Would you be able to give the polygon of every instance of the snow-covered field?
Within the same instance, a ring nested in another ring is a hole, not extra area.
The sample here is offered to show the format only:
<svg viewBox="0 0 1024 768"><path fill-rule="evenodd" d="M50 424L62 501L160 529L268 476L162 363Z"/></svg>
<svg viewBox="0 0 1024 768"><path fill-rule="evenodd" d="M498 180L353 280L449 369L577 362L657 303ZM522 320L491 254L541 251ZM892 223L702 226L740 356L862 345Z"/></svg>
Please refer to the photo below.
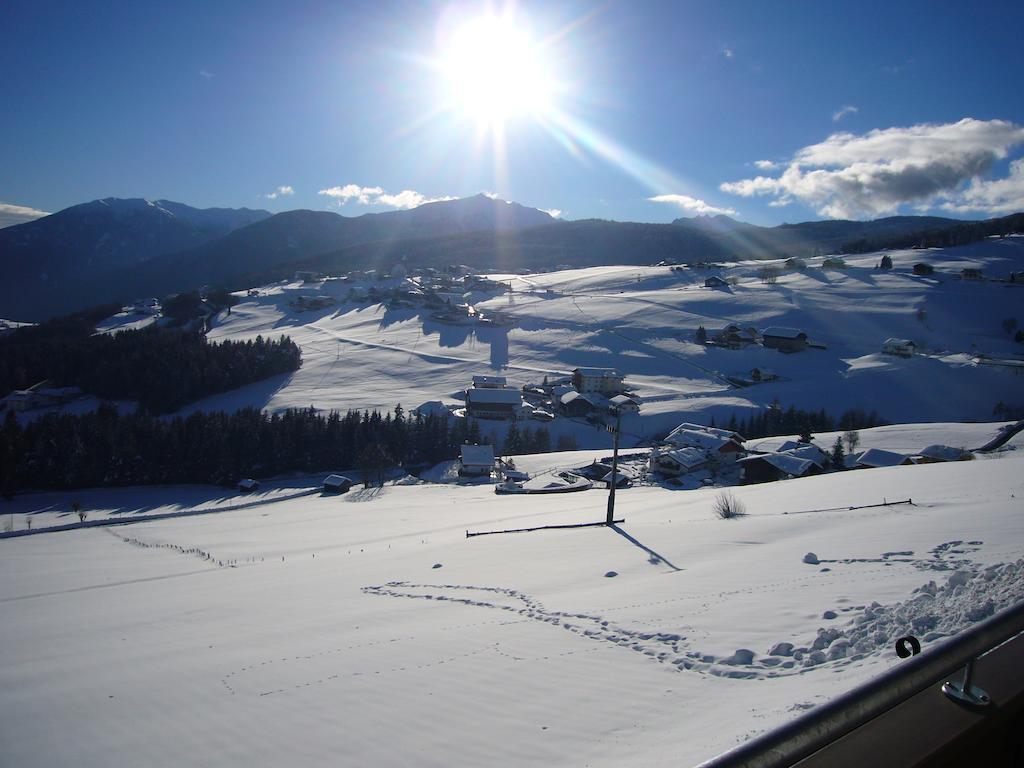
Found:
<svg viewBox="0 0 1024 768"><path fill-rule="evenodd" d="M290 496L301 484L264 491L266 502L215 514L0 539L0 737L4 764L23 766L185 765L690 765L799 713L897 663L892 641L911 632L928 648L949 634L1024 597L1024 437L1018 435L1005 450L977 461L858 471L731 489L749 511L742 519L718 520L710 507L719 490L679 491L640 486L617 494L621 526L466 538L465 532L603 519L606 496L597 490L563 496L499 497L488 486L394 485L339 496ZM92 520L117 509L150 511L223 503L211 489L155 488L90 491L79 495ZM977 425L862 431L862 441L896 448L987 437ZM597 453L522 458L531 471L583 462ZM912 498L914 503L852 510L848 507Z"/></svg>
<svg viewBox="0 0 1024 768"><path fill-rule="evenodd" d="M512 282L513 293L478 302L477 308L514 315L514 328L445 325L430 319L428 311L345 301L350 286L333 281L315 285L292 283L268 287L217 319L211 340L289 334L303 349L303 367L297 372L198 402L185 410L235 408L245 404L276 410L292 407L328 409L414 407L434 399L455 405L474 374L501 374L515 387L582 366L619 367L644 401L640 417L627 417L624 429L638 441L683 421L724 421L773 402L839 414L850 408L874 409L891 422L991 420L997 402L1020 405L1021 377L1009 369L974 364L976 353L1007 356L1024 351L1001 326L1004 320L1021 315L1022 287L992 280L961 280L960 269L980 266L987 278L1003 278L1024 268L1024 236L948 249L892 251L893 271L875 270L881 254L848 257L846 269L822 269L820 259L811 259L807 270L784 273L775 285L763 285L757 275L765 262L730 264L721 269L672 271L667 267L601 267L523 276L493 275ZM694 333L701 324L711 333L729 323L753 327L784 326L799 328L825 347L788 355L758 346L736 350L694 344ZM604 447L610 438L602 429L561 419L547 425L553 437L573 433L582 447ZM882 341L891 336L913 339L923 353L908 359L881 354ZM747 375L754 366L772 370L780 379L741 389L727 384L725 376ZM332 295L338 303L318 310L297 313L289 304L297 295ZM703 280L714 273L737 281L725 289L704 288ZM935 276L913 276L911 266L921 260L935 264ZM501 434L504 426L487 424L484 429Z"/></svg>

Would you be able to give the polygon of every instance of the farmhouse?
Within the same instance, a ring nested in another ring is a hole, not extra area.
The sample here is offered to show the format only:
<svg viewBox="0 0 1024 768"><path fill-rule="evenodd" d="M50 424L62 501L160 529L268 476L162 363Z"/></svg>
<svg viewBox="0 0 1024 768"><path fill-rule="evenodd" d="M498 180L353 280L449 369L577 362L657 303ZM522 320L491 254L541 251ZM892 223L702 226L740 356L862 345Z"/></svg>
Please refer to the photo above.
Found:
<svg viewBox="0 0 1024 768"><path fill-rule="evenodd" d="M583 393L597 393L607 396L611 396L622 393L624 389L624 376L616 370L608 368L575 368L572 375L572 382L578 392Z"/></svg>
<svg viewBox="0 0 1024 768"><path fill-rule="evenodd" d="M632 398L628 396L620 394L609 398L610 405L621 413L638 413L640 409L638 402Z"/></svg>
<svg viewBox="0 0 1024 768"><path fill-rule="evenodd" d="M596 410L597 406L596 399L591 395L574 391L569 391L559 398L561 409L566 415L573 416L584 416Z"/></svg>
<svg viewBox="0 0 1024 768"><path fill-rule="evenodd" d="M852 459L852 466L859 469L866 468L873 468L890 467L904 465L910 465L914 463L910 457L903 454L876 448L870 448Z"/></svg>
<svg viewBox="0 0 1024 768"><path fill-rule="evenodd" d="M772 327L762 330L763 347L777 349L782 352L797 352L805 350L808 344L808 337L806 333L797 329L781 327Z"/></svg>
<svg viewBox="0 0 1024 768"><path fill-rule="evenodd" d="M342 475L332 474L326 477L322 484L323 491L329 493L345 493L349 491L353 484L352 480Z"/></svg>
<svg viewBox="0 0 1024 768"><path fill-rule="evenodd" d="M660 473L667 476L678 476L708 467L708 452L696 447L680 447L664 446L653 449L650 455L649 464L650 471Z"/></svg>
<svg viewBox="0 0 1024 768"><path fill-rule="evenodd" d="M460 462L459 475L465 477L489 477L494 466L494 454L492 445L477 445L463 444L460 449Z"/></svg>
<svg viewBox="0 0 1024 768"><path fill-rule="evenodd" d="M666 444L675 448L693 448L698 449L708 457L714 457L717 461L734 462L744 451L742 438L736 433L725 430L684 423L671 432L665 439Z"/></svg>
<svg viewBox="0 0 1024 768"><path fill-rule="evenodd" d="M972 460L974 456L971 452L961 448L954 447L938 444L934 444L923 449L916 458L916 463L921 464L954 461Z"/></svg>
<svg viewBox="0 0 1024 768"><path fill-rule="evenodd" d="M752 344L756 342L757 334L756 329L752 328L742 328L735 324L729 324L719 331L713 336L713 341L717 344L735 348L743 344Z"/></svg>
<svg viewBox="0 0 1024 768"><path fill-rule="evenodd" d="M823 467L814 460L796 455L796 451L786 451L750 456L740 459L742 483L749 484L767 482L779 480L789 477L803 477L820 473Z"/></svg>
<svg viewBox="0 0 1024 768"><path fill-rule="evenodd" d="M501 419L516 418L523 404L521 393L517 390L485 387L480 388L474 387L466 390L466 413L469 417L488 419Z"/></svg>
<svg viewBox="0 0 1024 768"><path fill-rule="evenodd" d="M910 357L914 355L916 351L916 345L912 340L892 338L884 340L882 348L883 353L893 355L905 357Z"/></svg>
<svg viewBox="0 0 1024 768"><path fill-rule="evenodd" d="M727 281L719 276L715 275L707 278L704 282L704 286L710 288L723 288L729 285Z"/></svg>

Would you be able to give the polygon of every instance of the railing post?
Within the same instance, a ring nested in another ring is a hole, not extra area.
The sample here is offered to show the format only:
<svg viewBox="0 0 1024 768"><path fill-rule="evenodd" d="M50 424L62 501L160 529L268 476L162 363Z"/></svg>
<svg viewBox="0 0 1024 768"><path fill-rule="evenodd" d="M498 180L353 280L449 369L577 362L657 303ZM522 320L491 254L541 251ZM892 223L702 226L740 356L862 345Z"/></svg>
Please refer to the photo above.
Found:
<svg viewBox="0 0 1024 768"><path fill-rule="evenodd" d="M944 682L941 689L944 694L955 701L972 706L979 707L988 706L991 702L989 695L982 689L972 684L975 660L972 658L965 664L963 680L959 683L948 681Z"/></svg>

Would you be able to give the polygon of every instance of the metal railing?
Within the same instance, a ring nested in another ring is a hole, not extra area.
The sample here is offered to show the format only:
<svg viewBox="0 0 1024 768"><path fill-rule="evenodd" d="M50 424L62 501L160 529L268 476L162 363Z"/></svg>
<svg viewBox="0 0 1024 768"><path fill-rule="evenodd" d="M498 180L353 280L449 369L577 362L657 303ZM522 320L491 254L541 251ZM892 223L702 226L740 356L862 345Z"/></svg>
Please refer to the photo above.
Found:
<svg viewBox="0 0 1024 768"><path fill-rule="evenodd" d="M973 663L977 658L1024 631L1024 602L969 628L931 649L900 663L880 676L837 697L800 717L701 764L698 768L782 768L790 766L823 748L930 687L946 681L942 691L951 699L948 706L957 706L955 690L977 691L975 704L981 707L988 703L987 695L980 700L981 690L972 686ZM961 669L965 670L963 683L950 683L949 679Z"/></svg>

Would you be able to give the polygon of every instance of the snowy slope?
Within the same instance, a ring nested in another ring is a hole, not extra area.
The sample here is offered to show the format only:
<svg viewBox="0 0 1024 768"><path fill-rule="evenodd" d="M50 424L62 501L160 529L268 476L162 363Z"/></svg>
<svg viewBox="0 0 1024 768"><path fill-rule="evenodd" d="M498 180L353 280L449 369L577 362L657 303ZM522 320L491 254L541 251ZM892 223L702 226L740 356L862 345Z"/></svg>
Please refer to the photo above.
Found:
<svg viewBox="0 0 1024 768"><path fill-rule="evenodd" d="M302 496L211 515L0 540L0 737L6 761L17 766L205 765L690 765L788 718L895 664L892 641L911 631L929 645L1024 595L1024 452L1011 450L973 462L849 472L737 489L749 516L725 522L712 515L713 489L687 492L641 487L617 495L624 526L465 538L465 531L601 519L606 495L595 490L563 497L496 497L489 487L398 485L336 497ZM140 502L128 489L92 492L82 503L95 514ZM192 501L181 489L146 489L152 508ZM851 506L910 498L916 504L849 510ZM811 551L821 563L802 562Z"/></svg>
<svg viewBox="0 0 1024 768"><path fill-rule="evenodd" d="M349 286L330 282L312 286L298 283L271 286L219 318L210 339L240 338L287 333L304 349L301 371L196 403L187 410L253 405L276 410L298 406L325 409L413 407L438 398L453 405L474 374L501 373L517 386L584 366L619 367L644 401L640 417L629 417L624 429L638 440L684 421L726 420L772 403L825 410L837 417L848 408L874 409L891 422L989 420L998 401L1021 406L1021 378L1006 369L974 364L978 352L1007 357L1023 351L1001 327L1003 320L1020 316L1022 287L992 280L968 281L957 277L962 267L981 267L989 278L1024 269L1024 236L944 250L890 252L896 268L889 273L873 269L881 254L849 257L847 269L825 269L813 258L805 271L785 273L774 286L762 284L757 275L765 262L743 262L720 269L672 271L666 267L602 267L524 276L493 276L513 283L513 294L479 301L477 309L506 312L516 318L515 328L443 325L430 319L427 311L345 301ZM786 355L760 346L739 350L700 346L692 340L700 324L712 332L728 323L763 328L774 325L797 327L827 348ZM582 447L606 447L609 438L603 431L560 419L548 427L553 435L575 433ZM891 336L914 339L922 353L908 359L880 354L882 342ZM295 312L288 303L298 294L330 294L338 303L314 312ZM772 370L780 379L740 389L726 382L725 376L747 375L754 366ZM702 281L713 273L737 280L726 289L705 289ZM912 275L912 264L923 259L934 264L938 273L930 278ZM485 427L501 434L501 424Z"/></svg>

